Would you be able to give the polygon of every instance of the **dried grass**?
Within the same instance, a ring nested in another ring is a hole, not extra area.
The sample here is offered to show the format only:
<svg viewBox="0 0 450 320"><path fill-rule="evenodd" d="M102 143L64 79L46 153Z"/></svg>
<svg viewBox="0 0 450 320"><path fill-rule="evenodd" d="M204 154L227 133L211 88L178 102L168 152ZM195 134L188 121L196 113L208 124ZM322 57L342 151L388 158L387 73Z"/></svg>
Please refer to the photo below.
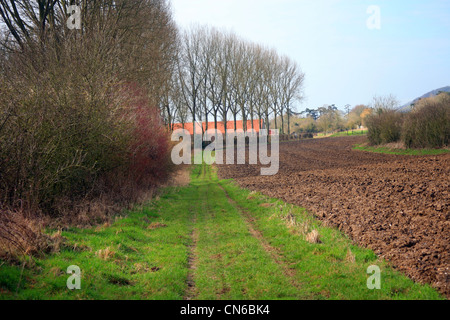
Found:
<svg viewBox="0 0 450 320"><path fill-rule="evenodd" d="M247 200L249 200L253 199L257 197L257 193L256 191L252 191L247 197Z"/></svg>
<svg viewBox="0 0 450 320"><path fill-rule="evenodd" d="M166 228L167 226L167 225L162 223L156 222L151 224L150 224L147 229L153 230L162 228Z"/></svg>
<svg viewBox="0 0 450 320"><path fill-rule="evenodd" d="M52 251L53 253L57 253L60 252L61 247L63 244L65 240L66 239L62 236L62 232L63 231L59 230L50 237L52 244Z"/></svg>
<svg viewBox="0 0 450 320"><path fill-rule="evenodd" d="M125 201L116 195L110 194L108 195L103 195L95 199L79 201L76 203L67 199L62 199L58 201L57 208L58 215L54 216L40 212L32 212L5 210L0 210L0 258L4 260L15 261L20 261L23 256L37 256L42 253L59 252L64 243L64 238L61 231L71 227L84 228L89 228L96 227L96 231L103 230L119 219L124 208L131 208L132 204L130 201ZM138 191L136 197L140 198L143 203L155 195L154 189ZM45 228L60 230L51 235L43 233Z"/></svg>
<svg viewBox="0 0 450 320"><path fill-rule="evenodd" d="M148 273L150 270L146 263L135 263L134 265L134 269L133 273L139 273L137 274L144 273Z"/></svg>
<svg viewBox="0 0 450 320"><path fill-rule="evenodd" d="M288 206L286 203L283 207L283 205L279 206L279 211L274 214L268 219L271 220L275 218L275 217L280 219L285 222L286 225L292 233L302 235L306 235L310 229L310 224L306 221L299 221L295 214L292 211L294 206Z"/></svg>
<svg viewBox="0 0 450 320"><path fill-rule="evenodd" d="M317 244L321 243L320 236L319 232L317 230L313 230L313 231L309 233L306 237L306 241L312 244Z"/></svg>
<svg viewBox="0 0 450 320"><path fill-rule="evenodd" d="M0 214L0 258L7 260L19 261L21 256L33 255L42 252L49 252L58 247L62 243L58 235L51 237L42 233L41 231L45 220L37 218L32 219L27 217L23 212L2 211Z"/></svg>
<svg viewBox="0 0 450 320"><path fill-rule="evenodd" d="M392 142L387 144L381 145L379 146L381 147L385 147L389 149L400 150L406 150L407 148L404 142L403 141L399 141L397 142Z"/></svg>
<svg viewBox="0 0 450 320"><path fill-rule="evenodd" d="M168 184L169 186L180 187L184 187L189 185L191 181L191 177L190 176L191 172L189 166L180 166L176 171L172 173L171 178L170 176Z"/></svg>
<svg viewBox="0 0 450 320"><path fill-rule="evenodd" d="M115 252L110 249L110 247L107 247L107 248L99 250L96 252L95 253L96 256L105 261L106 261L114 257L115 256Z"/></svg>
<svg viewBox="0 0 450 320"><path fill-rule="evenodd" d="M107 222L102 225L97 226L95 229L96 232L100 232L105 230L107 228L111 226L112 225L108 222Z"/></svg>
<svg viewBox="0 0 450 320"><path fill-rule="evenodd" d="M350 248L348 248L347 254L345 260L348 262L352 263L352 264L356 262L356 260L355 256L352 252Z"/></svg>
<svg viewBox="0 0 450 320"><path fill-rule="evenodd" d="M294 215L290 213L288 213L288 214L282 217L281 219L285 221L288 227L292 228L297 227L298 224Z"/></svg>

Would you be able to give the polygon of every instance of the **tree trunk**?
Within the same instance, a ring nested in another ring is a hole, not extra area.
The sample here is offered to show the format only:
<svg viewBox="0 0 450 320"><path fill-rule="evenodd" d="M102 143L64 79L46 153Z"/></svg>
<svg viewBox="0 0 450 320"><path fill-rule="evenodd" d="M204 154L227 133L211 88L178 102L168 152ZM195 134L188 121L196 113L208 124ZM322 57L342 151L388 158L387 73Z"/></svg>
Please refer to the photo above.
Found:
<svg viewBox="0 0 450 320"><path fill-rule="evenodd" d="M214 113L214 117L215 131L216 136L217 136L218 128L217 113L217 108Z"/></svg>
<svg viewBox="0 0 450 320"><path fill-rule="evenodd" d="M288 103L287 113L288 125L288 133L289 137L291 135L290 120L290 108Z"/></svg>
<svg viewBox="0 0 450 320"><path fill-rule="evenodd" d="M245 132L249 131L247 129L247 122L245 110L244 106L241 107L242 112L243 124L243 131Z"/></svg>
<svg viewBox="0 0 450 320"><path fill-rule="evenodd" d="M254 125L254 118L253 111L253 107L251 107L251 111L250 115L251 121L251 126L252 130L255 130Z"/></svg>
<svg viewBox="0 0 450 320"><path fill-rule="evenodd" d="M278 113L274 112L274 119L275 123L274 121L275 130L279 129L278 128L277 119L277 114Z"/></svg>

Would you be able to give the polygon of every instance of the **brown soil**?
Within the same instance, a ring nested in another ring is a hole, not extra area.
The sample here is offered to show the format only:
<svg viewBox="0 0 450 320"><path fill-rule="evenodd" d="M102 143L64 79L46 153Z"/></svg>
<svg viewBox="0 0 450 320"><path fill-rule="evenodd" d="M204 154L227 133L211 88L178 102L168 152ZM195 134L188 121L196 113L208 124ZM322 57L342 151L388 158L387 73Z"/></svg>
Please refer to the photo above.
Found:
<svg viewBox="0 0 450 320"><path fill-rule="evenodd" d="M233 178L242 187L307 208L320 219L348 234L357 243L372 249L380 256L390 261L397 268L416 281L431 284L449 298L450 294L450 154L435 156L424 156L418 157L377 154L352 150L352 145L366 141L364 137L347 137L343 138L329 138L280 144L280 171L276 176L260 177L260 167L251 165L233 166L227 165L219 166L219 177L223 179Z"/></svg>

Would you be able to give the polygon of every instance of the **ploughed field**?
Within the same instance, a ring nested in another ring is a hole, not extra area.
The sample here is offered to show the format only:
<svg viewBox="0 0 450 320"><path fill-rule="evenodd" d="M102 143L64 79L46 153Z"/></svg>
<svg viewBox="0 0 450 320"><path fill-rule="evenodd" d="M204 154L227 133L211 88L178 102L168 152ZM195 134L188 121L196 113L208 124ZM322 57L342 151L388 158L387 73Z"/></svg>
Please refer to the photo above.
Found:
<svg viewBox="0 0 450 320"><path fill-rule="evenodd" d="M403 156L371 153L352 150L353 145L364 142L365 137L345 137L289 142L280 144L280 170L276 176L261 176L259 165L219 165L219 179L233 179L242 187L307 208L326 224L337 227L349 236L357 243L373 250L380 256L388 260L397 268L416 281L430 284L450 298L450 154L435 156Z"/></svg>

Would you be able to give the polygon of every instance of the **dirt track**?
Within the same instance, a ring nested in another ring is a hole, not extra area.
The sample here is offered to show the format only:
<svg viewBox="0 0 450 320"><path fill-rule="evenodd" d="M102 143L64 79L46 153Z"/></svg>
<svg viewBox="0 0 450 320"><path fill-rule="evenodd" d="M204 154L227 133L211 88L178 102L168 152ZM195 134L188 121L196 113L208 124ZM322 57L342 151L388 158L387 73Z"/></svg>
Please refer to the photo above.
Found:
<svg viewBox="0 0 450 320"><path fill-rule="evenodd" d="M218 174L221 179L234 178L240 186L305 207L331 226L336 226L351 237L357 243L372 249L414 280L424 283L429 283L450 298L450 155L417 157L375 154L352 150L352 145L363 142L365 137L349 137L347 138L332 138L284 143L280 145L280 170L277 176L269 177L261 177L259 166L220 166Z"/></svg>

